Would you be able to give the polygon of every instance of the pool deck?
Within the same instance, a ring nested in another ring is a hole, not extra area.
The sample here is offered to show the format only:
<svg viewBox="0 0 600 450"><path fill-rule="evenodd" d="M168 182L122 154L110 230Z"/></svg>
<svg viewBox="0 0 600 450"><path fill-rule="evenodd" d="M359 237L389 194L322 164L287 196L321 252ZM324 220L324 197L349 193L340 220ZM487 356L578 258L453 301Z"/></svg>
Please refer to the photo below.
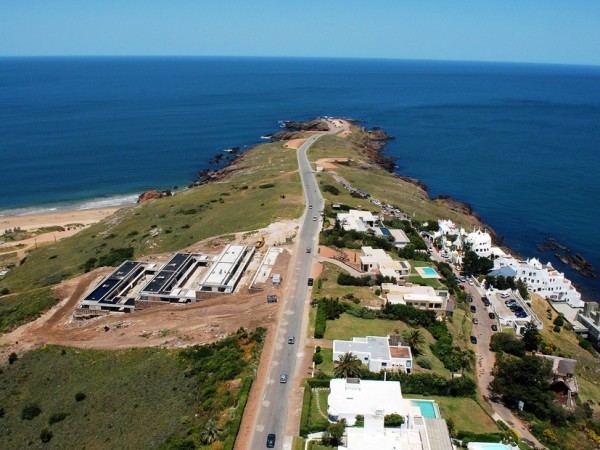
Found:
<svg viewBox="0 0 600 450"><path fill-rule="evenodd" d="M424 279L440 279L441 277L435 270L435 269L427 267L415 267L415 271ZM428 272L433 271L433 274Z"/></svg>

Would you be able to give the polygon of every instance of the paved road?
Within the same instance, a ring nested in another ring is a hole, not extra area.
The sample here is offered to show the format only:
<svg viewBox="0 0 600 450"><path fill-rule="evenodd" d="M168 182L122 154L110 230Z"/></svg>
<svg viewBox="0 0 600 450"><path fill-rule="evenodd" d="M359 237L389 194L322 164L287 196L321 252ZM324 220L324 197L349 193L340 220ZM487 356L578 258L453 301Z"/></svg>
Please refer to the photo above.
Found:
<svg viewBox="0 0 600 450"><path fill-rule="evenodd" d="M301 225L297 239L296 252L291 263L293 267L293 276L288 278L288 294L284 300L282 317L277 330L276 343L258 413L250 449L255 450L265 448L267 435L272 432L276 434L276 449L284 449L284 440L287 445L291 444L291 436L284 437L293 382L297 362L302 358L304 346L302 339L302 320L304 309L308 302L308 288L307 281L311 272L312 265L317 255L318 236L321 224L320 212L323 208L324 204L316 179L306 155L308 148L320 137L327 133L311 136L298 149L298 163L307 205L304 215L301 219ZM280 383L280 374L288 374L288 383ZM296 344L288 344L288 336L296 336ZM337 128L329 133L340 132L342 128ZM307 248L311 249L309 254Z"/></svg>

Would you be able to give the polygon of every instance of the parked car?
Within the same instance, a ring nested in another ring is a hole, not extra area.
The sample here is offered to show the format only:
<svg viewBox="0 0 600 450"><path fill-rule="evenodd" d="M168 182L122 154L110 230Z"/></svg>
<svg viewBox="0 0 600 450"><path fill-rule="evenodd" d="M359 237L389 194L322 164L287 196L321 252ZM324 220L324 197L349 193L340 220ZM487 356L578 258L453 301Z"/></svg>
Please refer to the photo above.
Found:
<svg viewBox="0 0 600 450"><path fill-rule="evenodd" d="M281 374L279 380L280 383L287 383L288 377L288 375L286 374Z"/></svg>
<svg viewBox="0 0 600 450"><path fill-rule="evenodd" d="M476 313L476 307L477 306L471 305L470 309L471 313Z"/></svg>
<svg viewBox="0 0 600 450"><path fill-rule="evenodd" d="M493 324L491 327L492 331L498 331L498 328L496 324Z"/></svg>
<svg viewBox="0 0 600 450"><path fill-rule="evenodd" d="M266 447L269 448L274 448L276 439L276 435L272 433L267 435Z"/></svg>
<svg viewBox="0 0 600 450"><path fill-rule="evenodd" d="M495 313L493 312L489 312L489 314L488 314L490 319L495 319L496 317Z"/></svg>
<svg viewBox="0 0 600 450"><path fill-rule="evenodd" d="M468 280L468 284L471 286L475 285L474 284L472 280Z"/></svg>
<svg viewBox="0 0 600 450"><path fill-rule="evenodd" d="M477 344L477 342L478 342L476 337L474 336L470 336L470 342L473 344Z"/></svg>
<svg viewBox="0 0 600 450"><path fill-rule="evenodd" d="M464 291L465 290L465 286L461 284L460 286L459 284L459 288Z"/></svg>
<svg viewBox="0 0 600 450"><path fill-rule="evenodd" d="M312 278L308 278L308 286L313 286L314 282L314 279Z"/></svg>
<svg viewBox="0 0 600 450"><path fill-rule="evenodd" d="M477 325L478 324L478 320L477 318L473 318L473 324Z"/></svg>
<svg viewBox="0 0 600 450"><path fill-rule="evenodd" d="M277 301L277 296L275 295L268 295L267 298L267 303L276 303Z"/></svg>

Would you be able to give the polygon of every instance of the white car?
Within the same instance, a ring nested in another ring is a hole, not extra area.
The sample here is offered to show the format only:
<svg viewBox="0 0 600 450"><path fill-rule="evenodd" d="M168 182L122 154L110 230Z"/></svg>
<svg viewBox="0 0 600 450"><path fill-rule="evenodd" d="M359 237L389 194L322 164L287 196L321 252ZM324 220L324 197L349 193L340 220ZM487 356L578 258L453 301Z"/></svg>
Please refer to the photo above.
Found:
<svg viewBox="0 0 600 450"><path fill-rule="evenodd" d="M472 280L468 280L468 284L471 286L475 285L474 284Z"/></svg>
<svg viewBox="0 0 600 450"><path fill-rule="evenodd" d="M314 221L317 221L317 217L315 216L314 215L312 220Z"/></svg>

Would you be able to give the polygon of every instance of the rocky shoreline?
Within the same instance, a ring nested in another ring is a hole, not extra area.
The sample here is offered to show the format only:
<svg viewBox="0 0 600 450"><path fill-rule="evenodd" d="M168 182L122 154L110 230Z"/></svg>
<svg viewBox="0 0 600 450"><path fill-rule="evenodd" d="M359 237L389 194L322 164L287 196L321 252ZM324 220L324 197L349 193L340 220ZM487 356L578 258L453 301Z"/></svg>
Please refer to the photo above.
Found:
<svg viewBox="0 0 600 450"><path fill-rule="evenodd" d="M483 223L481 219L468 204L456 200L447 195L441 195L434 198L429 197L427 185L417 179L400 175L394 172L397 167L396 158L385 155L386 143L396 138L378 127L367 129L361 126L362 134L348 135L354 144L359 148L372 164L382 168L388 172L392 173L399 179L412 184L421 189L429 200L442 204L452 210L469 217L481 227L486 229L490 234L496 245L501 245L501 240L491 227ZM217 170L206 168L200 169L193 180L187 187L191 189L209 183L222 180L236 170L236 164L242 160L248 152L252 150L255 146L242 151L238 147L227 157L218 159L226 162L225 166ZM285 141L299 138L303 132L320 132L329 130L328 126L322 119L315 119L303 122L293 121L286 121L282 123L286 129L270 135L265 135L273 142ZM139 196L138 203L153 199L166 197L173 194L170 189L161 191L154 189L144 192ZM350 119L344 119L352 123L358 123L358 120Z"/></svg>

